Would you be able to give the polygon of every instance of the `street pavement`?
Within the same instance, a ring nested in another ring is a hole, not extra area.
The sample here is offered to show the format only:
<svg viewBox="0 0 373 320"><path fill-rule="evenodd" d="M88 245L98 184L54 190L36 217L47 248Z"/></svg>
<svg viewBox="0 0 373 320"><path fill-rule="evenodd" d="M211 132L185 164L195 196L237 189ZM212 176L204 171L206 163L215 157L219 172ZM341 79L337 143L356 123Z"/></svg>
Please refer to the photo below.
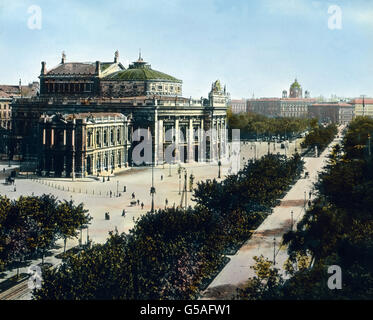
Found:
<svg viewBox="0 0 373 320"><path fill-rule="evenodd" d="M287 248L281 244L283 235L291 229L292 222L291 213L293 210L293 226L303 218L305 204L309 199L309 192L311 192L311 200L314 195L313 187L318 178L318 174L321 172L327 161L327 157L333 145L341 140L336 138L324 151L318 158L304 158L305 162L305 172L309 171L309 177L300 179L295 184L282 200L280 205L276 207L273 211L252 235L250 239L241 247L235 255L229 256L230 260L228 263L202 294L201 300L224 299L231 299L236 292L237 288L242 288L250 277L255 276L255 272L252 268L255 263L254 256L258 257L262 255L266 258L275 263L275 265L284 274L283 266L288 257Z"/></svg>
<svg viewBox="0 0 373 320"><path fill-rule="evenodd" d="M150 189L152 178L151 167L141 167L130 169L110 178L110 181L102 182L102 176L98 180L94 177L90 177L73 181L69 179L55 178L32 178L16 179L15 185L6 185L0 182L0 194L5 195L11 199L18 199L21 195L26 196L48 194L53 194L61 200L72 200L77 204L83 202L85 207L93 218L88 228L82 231L82 244L86 243L88 238L95 243L104 243L110 231L127 232L134 226L136 220L151 209ZM168 207L180 205L182 194L178 191L184 187L184 174L179 180L178 165L166 166L159 165L154 168L154 183L156 190L154 202L156 209L165 208L167 199ZM189 191L189 174L195 175L194 186L200 181L217 178L218 174L218 165L209 163L192 163L181 165L187 170ZM241 148L240 167L242 168L248 159L258 158L268 153L268 142L241 142ZM280 144L270 143L270 153L292 154L296 147L300 148L298 140L298 146L293 142L286 145L286 149L281 149ZM62 261L55 255L63 251L63 240L58 240L56 248L50 251L50 255L44 259L46 263L58 264ZM0 282L16 274L17 270L13 269L0 274ZM69 249L79 244L79 238L68 239L66 248ZM29 265L34 265L41 263L41 259L30 261L27 267L20 268L20 273L27 273ZM223 179L228 172L228 165L223 163L220 174ZM31 295L29 291L14 297L18 299L30 299ZM187 205L194 205L190 191L187 195ZM136 194L134 200L139 200L139 205L131 205L132 193ZM6 169L5 175L9 174L12 168L7 168L7 163L3 163L0 167ZM105 220L105 212L110 212L110 220ZM126 212L125 218L121 215L124 208ZM140 208L143 201L144 209ZM126 186L126 192L123 191Z"/></svg>

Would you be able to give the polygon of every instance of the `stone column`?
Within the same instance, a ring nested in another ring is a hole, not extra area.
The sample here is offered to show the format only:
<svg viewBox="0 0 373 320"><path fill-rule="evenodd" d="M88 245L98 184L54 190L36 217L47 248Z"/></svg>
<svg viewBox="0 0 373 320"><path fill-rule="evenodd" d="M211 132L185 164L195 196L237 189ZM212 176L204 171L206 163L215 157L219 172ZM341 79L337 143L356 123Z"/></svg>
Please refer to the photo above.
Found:
<svg viewBox="0 0 373 320"><path fill-rule="evenodd" d="M72 141L71 139L72 147L72 164L71 177L74 182L75 178L75 130L74 126L72 130ZM73 123L75 126L75 120L74 118Z"/></svg>
<svg viewBox="0 0 373 320"><path fill-rule="evenodd" d="M176 152L175 150L176 155L175 159L177 163L180 162L180 158L179 141L180 136L179 133L179 120L177 117L175 120L175 133L174 131L175 137L175 146Z"/></svg>
<svg viewBox="0 0 373 320"><path fill-rule="evenodd" d="M191 116L189 119L189 124L187 132L188 151L187 158L187 162L189 163L194 161L194 142L193 123L193 119Z"/></svg>
<svg viewBox="0 0 373 320"><path fill-rule="evenodd" d="M96 153L92 153L91 158L91 171L93 175L96 175Z"/></svg>
<svg viewBox="0 0 373 320"><path fill-rule="evenodd" d="M63 143L65 155L63 157L63 170L61 175L63 176L61 177L66 177L66 129L64 129L63 134Z"/></svg>
<svg viewBox="0 0 373 320"><path fill-rule="evenodd" d="M49 174L54 176L54 153L52 149L54 145L54 128L51 128L50 136L51 140L50 147L51 145L50 156L50 165Z"/></svg>
<svg viewBox="0 0 373 320"><path fill-rule="evenodd" d="M154 157L154 159L153 159L155 166L158 162L158 148L159 140L158 142L159 136L159 131L158 133L159 128L158 123L158 112L156 108L154 111L154 118L153 122L154 124L154 128L153 132L150 133L155 136L151 137L154 147L153 151Z"/></svg>
<svg viewBox="0 0 373 320"><path fill-rule="evenodd" d="M51 141L50 145L53 146L54 144L54 130L55 129L51 128L51 133L50 134L51 140L49 141Z"/></svg>
<svg viewBox="0 0 373 320"><path fill-rule="evenodd" d="M199 136L199 142L198 153L199 151L198 160L200 162L205 162L206 158L206 145L204 141L203 140L205 135L204 132L204 120L205 119L201 118Z"/></svg>
<svg viewBox="0 0 373 320"><path fill-rule="evenodd" d="M158 151L157 155L158 154L157 159L159 163L163 163L164 159L163 149L164 133L163 120L158 120L158 145L157 147Z"/></svg>

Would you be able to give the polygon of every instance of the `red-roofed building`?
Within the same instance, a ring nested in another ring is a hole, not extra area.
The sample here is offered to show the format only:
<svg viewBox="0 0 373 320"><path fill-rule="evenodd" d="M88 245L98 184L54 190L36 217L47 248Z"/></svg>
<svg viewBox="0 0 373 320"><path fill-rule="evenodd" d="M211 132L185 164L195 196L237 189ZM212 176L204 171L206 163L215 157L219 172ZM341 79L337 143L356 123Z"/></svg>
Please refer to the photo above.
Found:
<svg viewBox="0 0 373 320"><path fill-rule="evenodd" d="M305 91L305 97L303 98L302 88L296 78L295 81L291 84L289 92L290 92L289 98L286 89L282 93L282 98L267 98L251 99L247 100L247 111L260 114L271 117L289 117L304 118L308 117L308 105L312 104L316 102L316 100L309 97L309 91Z"/></svg>
<svg viewBox="0 0 373 320"><path fill-rule="evenodd" d="M247 104L245 99L240 99L242 100L231 100L231 109L233 114L236 114L243 113L247 112Z"/></svg>
<svg viewBox="0 0 373 320"><path fill-rule="evenodd" d="M368 116L373 117L373 99L371 98L357 98L349 101L349 102L354 108L354 116Z"/></svg>
<svg viewBox="0 0 373 320"><path fill-rule="evenodd" d="M354 106L348 103L337 102L335 103L316 103L309 105L308 109L309 117L312 118L317 118L321 122L330 122L342 124L348 124L353 118L354 110Z"/></svg>

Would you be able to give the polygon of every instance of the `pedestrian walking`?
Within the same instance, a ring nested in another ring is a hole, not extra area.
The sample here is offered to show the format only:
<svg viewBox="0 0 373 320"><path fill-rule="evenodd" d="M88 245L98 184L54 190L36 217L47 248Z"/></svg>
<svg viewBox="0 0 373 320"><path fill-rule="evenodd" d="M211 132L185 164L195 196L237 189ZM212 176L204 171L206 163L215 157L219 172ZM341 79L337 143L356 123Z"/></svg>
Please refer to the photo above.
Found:
<svg viewBox="0 0 373 320"><path fill-rule="evenodd" d="M135 199L135 193L133 191L132 195L132 199Z"/></svg>
<svg viewBox="0 0 373 320"><path fill-rule="evenodd" d="M122 211L122 216L125 217L126 212L124 208Z"/></svg>
<svg viewBox="0 0 373 320"><path fill-rule="evenodd" d="M310 190L309 195L309 199L311 199L312 193Z"/></svg>
<svg viewBox="0 0 373 320"><path fill-rule="evenodd" d="M166 197L165 201L166 207L168 204L168 199Z"/></svg>
<svg viewBox="0 0 373 320"><path fill-rule="evenodd" d="M161 181L163 181L163 175L161 175Z"/></svg>
<svg viewBox="0 0 373 320"><path fill-rule="evenodd" d="M144 207L144 203L142 201L141 205L141 209L145 208Z"/></svg>
<svg viewBox="0 0 373 320"><path fill-rule="evenodd" d="M110 197L112 197L112 191L110 191Z"/></svg>
<svg viewBox="0 0 373 320"><path fill-rule="evenodd" d="M137 203L138 206L140 204L140 200L138 198Z"/></svg>

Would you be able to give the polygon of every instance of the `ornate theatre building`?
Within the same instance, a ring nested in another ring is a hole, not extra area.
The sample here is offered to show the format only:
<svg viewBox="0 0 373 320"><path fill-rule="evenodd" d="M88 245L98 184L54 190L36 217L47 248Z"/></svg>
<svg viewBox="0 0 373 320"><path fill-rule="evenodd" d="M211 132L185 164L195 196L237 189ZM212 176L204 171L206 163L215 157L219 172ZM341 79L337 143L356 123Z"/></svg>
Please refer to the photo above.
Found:
<svg viewBox="0 0 373 320"><path fill-rule="evenodd" d="M227 140L226 128L227 93L218 80L213 83L208 98L195 99L182 97L182 81L162 72L154 70L140 57L126 69L119 61L119 54L117 50L113 62L102 62L98 61L91 63L67 62L64 52L60 64L49 70L43 61L40 77L40 93L37 97L17 99L13 104L12 126L13 130L12 148L21 162L21 168L25 171L36 171L42 175L70 177L82 177L88 175L107 175L133 165L139 165L132 160L132 149L143 140L134 138L134 133L139 128L147 130L151 139L152 157L145 164L153 163L158 164L165 163L164 152L170 144L176 145L177 150L187 151L185 157L176 157L177 161L206 161L217 160L220 153L208 153L213 144L220 150L224 149ZM200 132L213 129L216 134L206 137L207 147L202 157L200 147L202 138ZM166 133L170 130L175 133L172 139L168 139Z"/></svg>

